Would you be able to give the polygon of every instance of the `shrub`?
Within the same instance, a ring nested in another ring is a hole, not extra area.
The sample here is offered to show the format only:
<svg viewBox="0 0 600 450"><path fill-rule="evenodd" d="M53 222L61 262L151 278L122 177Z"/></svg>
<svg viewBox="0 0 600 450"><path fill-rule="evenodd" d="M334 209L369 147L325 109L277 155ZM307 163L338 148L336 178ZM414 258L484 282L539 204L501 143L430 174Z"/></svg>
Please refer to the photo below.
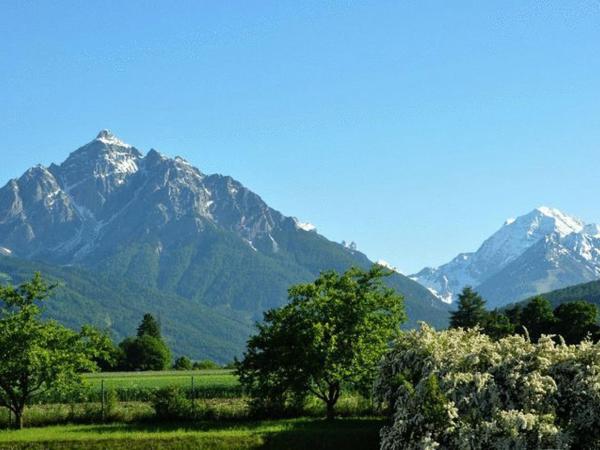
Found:
<svg viewBox="0 0 600 450"><path fill-rule="evenodd" d="M117 392L113 389L108 389L105 393L105 418L110 421L115 420L119 418L117 412L119 400Z"/></svg>
<svg viewBox="0 0 600 450"><path fill-rule="evenodd" d="M197 361L193 363L193 369L198 370L200 370L219 369L220 367L218 364L210 360L206 359L205 360Z"/></svg>
<svg viewBox="0 0 600 450"><path fill-rule="evenodd" d="M178 370L191 370L192 368L192 363L190 359L185 356L180 356L182 357L177 358L173 366L173 369Z"/></svg>
<svg viewBox="0 0 600 450"><path fill-rule="evenodd" d="M404 333L384 361L376 387L376 395L392 418L392 424L382 430L382 449L427 448L468 448L472 449L598 448L600 444L600 345L585 341L578 345L557 344L551 337L543 336L534 344L522 336L510 336L496 341L474 329L467 330L459 329L437 332L424 325L420 330Z"/></svg>
<svg viewBox="0 0 600 450"><path fill-rule="evenodd" d="M152 401L152 405L158 418L162 420L177 420L190 418L192 411L191 402L185 395L181 389L177 387L167 387L158 390L154 395Z"/></svg>

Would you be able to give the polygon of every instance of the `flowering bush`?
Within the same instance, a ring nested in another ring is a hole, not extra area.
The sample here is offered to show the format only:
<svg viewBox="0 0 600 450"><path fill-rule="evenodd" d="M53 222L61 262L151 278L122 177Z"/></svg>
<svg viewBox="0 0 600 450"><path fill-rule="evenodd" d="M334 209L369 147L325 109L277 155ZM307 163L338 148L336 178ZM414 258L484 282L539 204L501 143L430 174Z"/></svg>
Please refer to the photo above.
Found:
<svg viewBox="0 0 600 450"><path fill-rule="evenodd" d="M511 336L495 341L475 329L455 329L437 332L424 324L421 329L404 333L384 361L375 389L376 396L390 414L391 424L382 430L382 449L485 449L600 448L600 345L585 341L578 345L556 344L551 337L543 336L536 345L522 336Z"/></svg>

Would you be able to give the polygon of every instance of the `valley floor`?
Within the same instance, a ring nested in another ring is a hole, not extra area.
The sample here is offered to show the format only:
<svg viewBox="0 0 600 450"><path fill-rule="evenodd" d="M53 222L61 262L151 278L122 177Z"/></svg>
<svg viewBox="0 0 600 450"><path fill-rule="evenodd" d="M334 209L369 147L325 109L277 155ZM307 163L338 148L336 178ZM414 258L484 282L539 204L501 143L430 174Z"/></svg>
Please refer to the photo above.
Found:
<svg viewBox="0 0 600 450"><path fill-rule="evenodd" d="M66 425L37 428L30 428L18 431L9 430L0 432L0 449L18 450L23 449L48 450L62 449L117 449L138 450L163 449L174 450L195 449L218 450L226 449L237 450L292 450L309 449L313 450L344 449L374 450L379 448L379 432L384 423L381 419L365 418L339 419L332 422L308 418L300 419L257 421L180 423L109 424L97 425Z"/></svg>

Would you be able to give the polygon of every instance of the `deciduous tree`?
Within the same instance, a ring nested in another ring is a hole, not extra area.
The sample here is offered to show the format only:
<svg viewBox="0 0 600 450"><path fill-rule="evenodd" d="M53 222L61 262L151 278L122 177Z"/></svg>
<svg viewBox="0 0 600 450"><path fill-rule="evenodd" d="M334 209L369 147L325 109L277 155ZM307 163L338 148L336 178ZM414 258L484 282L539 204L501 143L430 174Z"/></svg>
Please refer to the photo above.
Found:
<svg viewBox="0 0 600 450"><path fill-rule="evenodd" d="M49 296L54 286L47 284L38 273L31 280L16 287L9 285L0 287L0 405L8 408L14 413L16 428L23 428L23 413L26 406L37 396L49 390L67 390L81 382L80 372L95 370L93 359L102 357L102 350L90 345L85 336L85 332L80 334L53 321L44 321L40 318L41 312L41 305Z"/></svg>
<svg viewBox="0 0 600 450"><path fill-rule="evenodd" d="M332 271L323 272L314 282L294 286L289 289L290 302L281 308L268 311L259 327L259 332L249 340L248 347L243 359L237 366L237 372L243 385L254 399L254 404L271 410L283 408L286 403L302 401L309 392L325 403L328 419L334 418L335 407L344 387L349 386L370 392L380 362L390 343L400 332L400 325L405 319L402 297L383 285L383 277L390 272L375 264L368 272L354 267L342 274Z"/></svg>

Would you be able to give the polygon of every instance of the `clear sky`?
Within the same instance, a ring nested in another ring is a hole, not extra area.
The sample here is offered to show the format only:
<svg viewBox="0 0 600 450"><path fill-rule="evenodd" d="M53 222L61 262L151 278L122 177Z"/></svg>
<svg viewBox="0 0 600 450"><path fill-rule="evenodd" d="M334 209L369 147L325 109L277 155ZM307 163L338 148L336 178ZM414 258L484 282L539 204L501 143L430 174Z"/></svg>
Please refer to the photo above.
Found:
<svg viewBox="0 0 600 450"><path fill-rule="evenodd" d="M545 204L590 221L600 221L600 0L408 1L176 1L0 1L0 185L37 163L59 162L104 127L144 151L154 147L167 154L183 156L206 173L231 174L283 213L314 223L321 233L334 240L352 240L373 259L384 258L406 273L445 262L459 252L473 250L506 219Z"/></svg>

